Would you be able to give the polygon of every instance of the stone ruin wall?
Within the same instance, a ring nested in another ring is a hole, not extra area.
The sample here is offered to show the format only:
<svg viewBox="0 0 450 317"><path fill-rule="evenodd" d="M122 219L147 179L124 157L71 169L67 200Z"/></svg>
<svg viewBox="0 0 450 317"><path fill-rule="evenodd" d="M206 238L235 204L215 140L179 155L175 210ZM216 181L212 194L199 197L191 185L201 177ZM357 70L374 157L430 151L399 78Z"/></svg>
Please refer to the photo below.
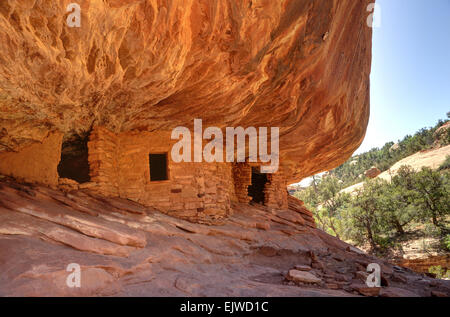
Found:
<svg viewBox="0 0 450 317"><path fill-rule="evenodd" d="M248 186L251 185L251 177L252 173L250 165L243 163L236 163L233 169L233 178L235 187L236 197L239 203L248 203L252 200L248 195Z"/></svg>
<svg viewBox="0 0 450 317"><path fill-rule="evenodd" d="M288 200L287 185L283 170L280 165L278 172L273 174L267 174L267 182L264 189L265 198L264 205L270 208L284 209L288 209ZM248 195L248 186L251 185L252 167L259 167L258 165L250 163L238 163L234 165L233 172L233 180L235 185L236 197L240 203L248 203L252 200Z"/></svg>
<svg viewBox="0 0 450 317"><path fill-rule="evenodd" d="M270 208L281 209L288 209L288 199L287 184L286 179L282 170L280 168L280 171L274 174L268 174L268 181L266 185L264 190L265 196L265 205Z"/></svg>
<svg viewBox="0 0 450 317"><path fill-rule="evenodd" d="M116 135L105 128L97 127L92 130L89 137L88 148L88 156L92 189L97 191L106 196L119 196L118 170L118 162L117 158L118 150L118 139Z"/></svg>
<svg viewBox="0 0 450 317"><path fill-rule="evenodd" d="M87 188L105 196L126 198L157 209L176 217L192 219L218 218L230 215L232 202L249 203L251 199L248 195L248 187L251 183L251 167L257 165L245 163L175 163L171 160L170 151L176 140L172 141L169 132L158 133L134 131L116 134L103 127L94 127L90 134L88 145L88 156L91 181L74 188ZM35 143L18 152L5 152L0 155L0 174L12 176L24 181L42 183L55 187L59 185L63 188L69 180L59 178L57 168L61 157L62 133L56 132L47 136L42 143ZM264 189L266 206L270 208L288 209L287 199L286 181L281 168L277 174L268 174L268 181ZM149 153L167 153L169 181L150 182Z"/></svg>
<svg viewBox="0 0 450 317"><path fill-rule="evenodd" d="M171 159L170 153L173 143L170 139L170 133L128 132L116 135L103 128L99 127L92 131L89 142L89 161L91 169L91 181L95 183L90 188L106 196L117 196L135 201L158 209L166 213L177 217L193 219L224 217L230 213L231 200L236 201L232 176L232 165L228 163L174 163ZM169 181L150 181L149 153L167 153Z"/></svg>

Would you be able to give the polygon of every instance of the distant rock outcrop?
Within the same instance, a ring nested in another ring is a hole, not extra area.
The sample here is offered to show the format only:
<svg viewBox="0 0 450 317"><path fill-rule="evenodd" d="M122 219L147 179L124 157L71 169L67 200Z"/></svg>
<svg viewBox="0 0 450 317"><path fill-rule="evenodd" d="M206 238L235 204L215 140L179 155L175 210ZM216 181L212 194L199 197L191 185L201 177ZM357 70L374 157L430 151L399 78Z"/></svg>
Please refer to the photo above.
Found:
<svg viewBox="0 0 450 317"><path fill-rule="evenodd" d="M449 121L436 130L434 134L434 137L436 140L434 144L435 148L436 147L442 146L442 144L448 144L449 141L450 143L449 135L450 125L450 121Z"/></svg>
<svg viewBox="0 0 450 317"><path fill-rule="evenodd" d="M401 146L397 143L395 143L395 144L391 146L389 150L390 152L394 152L398 150L400 147Z"/></svg>
<svg viewBox="0 0 450 317"><path fill-rule="evenodd" d="M372 179L375 178L382 173L378 168L374 167L370 168L369 170L365 171L364 175L368 178Z"/></svg>

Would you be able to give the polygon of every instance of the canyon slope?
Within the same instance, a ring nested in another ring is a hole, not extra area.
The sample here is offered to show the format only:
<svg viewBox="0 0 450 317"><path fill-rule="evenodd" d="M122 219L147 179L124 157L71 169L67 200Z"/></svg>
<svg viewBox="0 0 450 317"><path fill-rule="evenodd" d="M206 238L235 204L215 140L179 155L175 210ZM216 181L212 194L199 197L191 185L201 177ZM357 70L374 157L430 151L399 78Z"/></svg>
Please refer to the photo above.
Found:
<svg viewBox="0 0 450 317"><path fill-rule="evenodd" d="M295 198L291 198L289 210L268 211L266 207L237 204L233 206L234 215L214 225L192 223L171 217L124 199L100 197L85 190L62 192L44 186L21 184L3 177L0 181L0 283L0 296L237 296L286 296L290 297L309 296L380 296L385 297L450 296L450 281L436 280L369 255L315 228L308 221L310 215ZM369 263L377 263L381 269L381 287L369 288L365 283L368 276L366 270ZM80 287L69 287L67 283L72 271L66 269L73 263L80 265Z"/></svg>
<svg viewBox="0 0 450 317"><path fill-rule="evenodd" d="M430 168L436 170L443 164L447 157L450 156L450 145L442 147L421 151L407 157L397 162L387 170L377 176L377 178L383 179L387 181L391 181L391 178L396 175L399 169L403 166L409 166L416 171L420 171L424 167ZM351 194L363 188L365 182L361 182L354 185L347 187L340 191L343 193L347 193Z"/></svg>
<svg viewBox="0 0 450 317"><path fill-rule="evenodd" d="M337 0L329 1L295 0L270 1L266 0L222 1L199 0L177 1L137 1L125 0L81 2L81 28L66 25L68 1L12 1L0 2L0 147L0 151L17 151L29 144L42 141L53 131L63 132L65 140L88 133L93 125L101 125L115 132L135 130L150 131L170 130L179 125L191 127L195 118L202 118L205 126L280 127L281 164L286 168L288 181L295 182L305 177L337 166L348 158L363 140L369 118L369 78L371 63L371 29L367 24L370 12L366 9L371 0Z"/></svg>

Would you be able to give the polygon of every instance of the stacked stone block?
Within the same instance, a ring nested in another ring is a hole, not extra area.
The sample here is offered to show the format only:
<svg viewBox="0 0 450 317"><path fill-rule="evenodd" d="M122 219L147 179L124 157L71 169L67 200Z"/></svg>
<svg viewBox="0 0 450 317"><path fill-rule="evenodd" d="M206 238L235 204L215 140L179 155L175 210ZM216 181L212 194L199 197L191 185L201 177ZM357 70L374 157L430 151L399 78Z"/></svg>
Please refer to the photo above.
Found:
<svg viewBox="0 0 450 317"><path fill-rule="evenodd" d="M251 199L248 195L248 188L251 184L252 170L250 165L245 163L238 163L234 164L233 171L233 177L235 189L235 193L237 201L241 203L250 203Z"/></svg>
<svg viewBox="0 0 450 317"><path fill-rule="evenodd" d="M272 174L268 174L268 182L267 182L264 190L265 196L265 205L270 208L281 209L288 209L288 202L287 183L282 171L280 170L279 172Z"/></svg>
<svg viewBox="0 0 450 317"><path fill-rule="evenodd" d="M101 127L97 127L91 131L89 138L88 147L89 156L88 157L90 172L91 184L92 182L95 186L90 187L94 190L106 196L117 196L119 187L117 178L118 174L117 154L118 146L118 139L116 135L107 129Z"/></svg>

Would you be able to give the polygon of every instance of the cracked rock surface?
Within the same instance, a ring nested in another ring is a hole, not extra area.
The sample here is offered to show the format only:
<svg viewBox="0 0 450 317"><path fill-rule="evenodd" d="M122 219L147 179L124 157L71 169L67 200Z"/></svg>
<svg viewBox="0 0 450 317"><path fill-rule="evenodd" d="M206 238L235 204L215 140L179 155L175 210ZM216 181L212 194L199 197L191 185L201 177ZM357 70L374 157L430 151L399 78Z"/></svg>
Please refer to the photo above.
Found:
<svg viewBox="0 0 450 317"><path fill-rule="evenodd" d="M269 212L263 206L233 205L234 215L215 225L197 224L174 218L127 200L100 197L85 190L64 192L37 185L19 184L9 179L2 179L0 183L0 283L0 296L389 296L450 296L450 282L430 278L370 256L319 230L295 221L296 217L287 218L286 214L299 215L293 209ZM382 288L369 288L365 285L366 269L369 263L379 263L382 273ZM81 266L81 288L69 288L66 283L69 273L65 270L72 262ZM297 278L290 278L292 271Z"/></svg>

